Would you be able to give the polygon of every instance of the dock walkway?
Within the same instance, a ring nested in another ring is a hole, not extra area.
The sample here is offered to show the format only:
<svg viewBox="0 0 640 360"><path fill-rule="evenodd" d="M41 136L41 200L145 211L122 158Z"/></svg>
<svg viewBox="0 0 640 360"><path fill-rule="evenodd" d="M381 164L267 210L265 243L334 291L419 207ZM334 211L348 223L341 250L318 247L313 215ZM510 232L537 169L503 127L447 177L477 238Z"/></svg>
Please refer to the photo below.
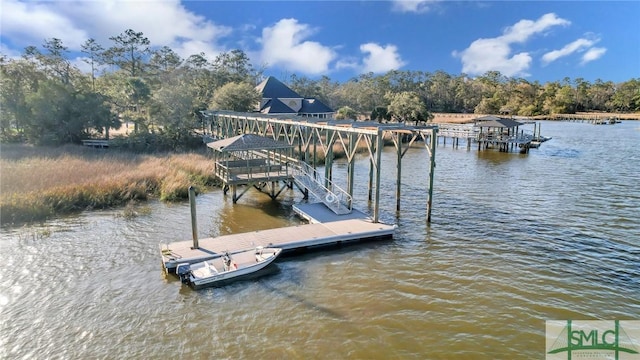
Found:
<svg viewBox="0 0 640 360"><path fill-rule="evenodd" d="M301 218L308 221L310 223L325 223L337 221L356 219L371 221L370 217L364 213L356 209L351 209L350 212L338 214L333 211L323 202L316 203L306 203L294 204L292 207L294 212Z"/></svg>

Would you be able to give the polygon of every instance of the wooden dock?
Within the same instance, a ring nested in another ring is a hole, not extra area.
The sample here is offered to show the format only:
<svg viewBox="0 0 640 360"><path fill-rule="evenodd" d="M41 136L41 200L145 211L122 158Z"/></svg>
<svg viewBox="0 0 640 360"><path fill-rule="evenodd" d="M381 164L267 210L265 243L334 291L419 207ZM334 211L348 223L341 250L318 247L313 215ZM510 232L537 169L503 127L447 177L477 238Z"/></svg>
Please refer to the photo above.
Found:
<svg viewBox="0 0 640 360"><path fill-rule="evenodd" d="M519 121L510 118L494 116L482 116L474 119L474 124L440 124L438 138L442 139L443 145L446 145L447 139L451 139L452 146L457 147L461 138L465 142L468 150L470 150L472 143L476 143L478 150L496 148L500 151L505 152L516 149L523 153L527 153L530 148L537 148L540 143L549 139L540 135L540 126L535 122L519 120ZM519 130L519 126L534 124L533 133L525 133L524 130Z"/></svg>
<svg viewBox="0 0 640 360"><path fill-rule="evenodd" d="M541 115L533 117L533 119L538 120L563 121L573 122L588 123L596 125L614 124L619 123L623 120L638 120L635 114L623 114L601 113L577 113L575 114L557 114Z"/></svg>
<svg viewBox="0 0 640 360"><path fill-rule="evenodd" d="M311 248L340 244L346 242L379 239L392 237L396 226L373 222L363 219L351 219L324 223L306 224L295 226L220 236L215 238L198 239L199 249L193 249L193 241L181 241L160 245L163 265L167 272L174 272L178 264L185 263L195 263L219 257L226 252L232 253L254 248L258 246L283 248L283 252L301 251Z"/></svg>

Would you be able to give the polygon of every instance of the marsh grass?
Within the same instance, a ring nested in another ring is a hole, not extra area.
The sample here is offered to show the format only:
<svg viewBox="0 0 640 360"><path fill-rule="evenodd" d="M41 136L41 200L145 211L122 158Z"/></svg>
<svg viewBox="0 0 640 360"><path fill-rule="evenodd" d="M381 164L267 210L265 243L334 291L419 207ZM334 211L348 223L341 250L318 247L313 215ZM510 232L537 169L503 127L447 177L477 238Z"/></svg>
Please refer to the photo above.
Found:
<svg viewBox="0 0 640 360"><path fill-rule="evenodd" d="M132 201L146 200L150 196L157 196L164 201L174 201L187 198L189 185L201 190L216 183L213 173L213 161L203 153L167 154L142 155L111 150L90 149L78 146L67 146L60 148L49 148L20 145L2 145L0 152L0 222L2 226L42 220L53 216L90 209L98 209L124 205Z"/></svg>

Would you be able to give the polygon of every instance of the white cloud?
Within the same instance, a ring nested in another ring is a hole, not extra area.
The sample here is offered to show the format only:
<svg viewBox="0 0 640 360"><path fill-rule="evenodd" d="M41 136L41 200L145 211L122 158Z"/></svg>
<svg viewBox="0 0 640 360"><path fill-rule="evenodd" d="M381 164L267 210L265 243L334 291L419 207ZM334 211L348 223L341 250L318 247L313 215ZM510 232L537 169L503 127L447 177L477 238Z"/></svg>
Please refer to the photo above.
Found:
<svg viewBox="0 0 640 360"><path fill-rule="evenodd" d="M335 67L337 70L348 69L356 70L362 68L358 60L357 60L352 57L346 57L348 58L339 59L336 63Z"/></svg>
<svg viewBox="0 0 640 360"><path fill-rule="evenodd" d="M533 36L537 34L543 33L556 26L566 26L570 24L569 21L558 17L553 13L549 13L544 15L535 21L525 19L521 20L512 26L506 28L501 36L486 39L482 38L473 41L468 48L460 52L453 52L453 55L461 59L463 66L462 71L470 75L483 74L489 71L499 71L506 76L527 76L527 71L531 64L532 59L528 52L522 52L512 55L511 45L517 43L523 43Z"/></svg>
<svg viewBox="0 0 640 360"><path fill-rule="evenodd" d="M572 54L577 51L581 51L594 45L597 41L581 38L566 45L561 49L552 51L545 53L542 57L543 62L548 63L552 62L558 59Z"/></svg>
<svg viewBox="0 0 640 360"><path fill-rule="evenodd" d="M430 10L430 6L439 0L393 0L393 4L392 9L398 12L403 12L424 13Z"/></svg>
<svg viewBox="0 0 640 360"><path fill-rule="evenodd" d="M113 37L129 28L141 32L154 44L160 46L171 45L179 41L211 41L228 34L231 30L226 27L216 25L203 17L187 10L178 0L160 1L127 1L105 2L83 1L71 6L66 6L65 11L79 21L83 21L84 26L99 29Z"/></svg>
<svg viewBox="0 0 640 360"><path fill-rule="evenodd" d="M588 62L596 60L603 56L606 53L607 49L605 48L601 48L595 47L588 50L587 50L585 54L582 57L582 59L581 64L585 64Z"/></svg>
<svg viewBox="0 0 640 360"><path fill-rule="evenodd" d="M262 45L261 56L261 60L271 66L278 65L286 67L289 71L299 71L306 74L322 74L328 72L330 63L335 59L337 55L332 49L317 42L309 41L304 41L316 31L306 24L301 24L295 19L291 18L278 21L274 26L264 28L262 32L262 38L259 40Z"/></svg>
<svg viewBox="0 0 640 360"><path fill-rule="evenodd" d="M557 15L553 13L548 13L539 18L538 20L534 21L526 19L521 20L514 25L505 29L502 36L500 38L509 43L521 43L526 41L535 34L544 32L554 26L560 26L558 25L566 26L570 25L570 21L557 17Z"/></svg>
<svg viewBox="0 0 640 360"><path fill-rule="evenodd" d="M360 45L360 51L366 54L363 60L363 72L381 73L397 69L405 65L405 64L399 56L397 46L389 44L383 47L375 43L368 43Z"/></svg>
<svg viewBox="0 0 640 360"><path fill-rule="evenodd" d="M60 13L56 7L57 3L47 2L40 3L36 2L24 2L9 0L2 2L2 14L0 19L2 24L2 36L11 39L16 39L16 42L25 42L31 45L39 45L43 43L45 39L56 38L63 40L64 45L71 48L79 48L81 43L88 37L87 32L81 29L74 24L73 20Z"/></svg>
<svg viewBox="0 0 640 360"><path fill-rule="evenodd" d="M381 73L400 68L405 65L395 45L389 44L382 46L373 42L360 45L360 51L364 54L361 60L354 57L345 57L338 59L338 55L335 50L339 47L329 47L316 42L306 40L316 32L316 30L291 18L292 19L282 19L272 26L263 29L261 40L262 48L259 54L261 61L269 66L279 66L293 72L297 71L312 75L325 74L333 70L338 70L351 69L363 73L371 72L376 73ZM331 65L335 61L332 69Z"/></svg>
<svg viewBox="0 0 640 360"><path fill-rule="evenodd" d="M217 46L218 39L229 34L231 30L227 27L217 25L201 16L189 11L177 0L123 1L41 1L28 2L12 0L3 0L2 23L2 36L12 42L39 45L46 39L54 37L61 39L64 45L73 51L79 51L81 43L92 37L106 49L113 44L108 38L119 35L129 28L142 33L150 40L152 46L169 46L181 56L185 58L190 55L202 52L212 58L223 50Z"/></svg>

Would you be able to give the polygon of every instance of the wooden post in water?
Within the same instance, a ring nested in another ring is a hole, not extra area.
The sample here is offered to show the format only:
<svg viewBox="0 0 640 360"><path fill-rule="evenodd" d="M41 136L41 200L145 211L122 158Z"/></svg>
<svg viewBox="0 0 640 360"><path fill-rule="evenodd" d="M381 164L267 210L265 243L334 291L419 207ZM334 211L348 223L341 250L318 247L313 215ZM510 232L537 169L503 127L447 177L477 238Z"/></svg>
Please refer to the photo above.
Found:
<svg viewBox="0 0 640 360"><path fill-rule="evenodd" d="M347 191L350 197L349 203L349 207L352 208L353 204L354 187L355 167L355 156L357 145L357 140L353 133L350 132L348 135L348 139L349 149L345 151L347 153L348 165L347 176L348 180Z"/></svg>
<svg viewBox="0 0 640 360"><path fill-rule="evenodd" d="M380 190L381 186L380 182L381 178L381 160L383 144L383 134L382 130L378 127L376 142L376 146L375 163L376 169L375 182L376 186L374 206L374 213L373 222L378 224L379 220L380 196Z"/></svg>
<svg viewBox="0 0 640 360"><path fill-rule="evenodd" d="M196 208L195 199L196 195L195 194L195 190L193 186L190 186L188 190L191 216L192 233L193 241L193 249L198 249L199 247L197 225Z"/></svg>
<svg viewBox="0 0 640 360"><path fill-rule="evenodd" d="M434 172L436 164L435 161L435 156L437 144L437 135L438 129L436 128L431 129L430 154L429 184L427 204L427 223L430 223L431 221L432 199L434 179Z"/></svg>
<svg viewBox="0 0 640 360"><path fill-rule="evenodd" d="M372 198L373 178L373 174L374 162L372 158L370 157L369 163L370 163L369 169L368 188L368 201L371 202L373 198Z"/></svg>
<svg viewBox="0 0 640 360"><path fill-rule="evenodd" d="M313 152L313 159L312 166L314 170L317 168L317 142L316 131L312 129ZM314 174L314 179L315 177L315 172Z"/></svg>
<svg viewBox="0 0 640 360"><path fill-rule="evenodd" d="M374 142L374 137L371 135L367 135L369 139L368 143L369 149L368 147L369 155L369 161L368 194L368 199L369 205L373 200L373 190L374 168L375 164L374 159L376 151L376 142Z"/></svg>
<svg viewBox="0 0 640 360"><path fill-rule="evenodd" d="M540 132L541 134L541 122L538 126L537 131L538 129L538 133L537 137L539 141L541 137Z"/></svg>
<svg viewBox="0 0 640 360"><path fill-rule="evenodd" d="M396 141L397 147L397 165L396 163L397 168L396 191L396 211L400 211L401 193L401 180L402 158L402 135L398 134L392 135L397 137Z"/></svg>
<svg viewBox="0 0 640 360"><path fill-rule="evenodd" d="M325 153L325 181L324 186L331 191L333 190L330 183L332 180L333 153L333 131L328 129L325 132L325 142L326 146Z"/></svg>

